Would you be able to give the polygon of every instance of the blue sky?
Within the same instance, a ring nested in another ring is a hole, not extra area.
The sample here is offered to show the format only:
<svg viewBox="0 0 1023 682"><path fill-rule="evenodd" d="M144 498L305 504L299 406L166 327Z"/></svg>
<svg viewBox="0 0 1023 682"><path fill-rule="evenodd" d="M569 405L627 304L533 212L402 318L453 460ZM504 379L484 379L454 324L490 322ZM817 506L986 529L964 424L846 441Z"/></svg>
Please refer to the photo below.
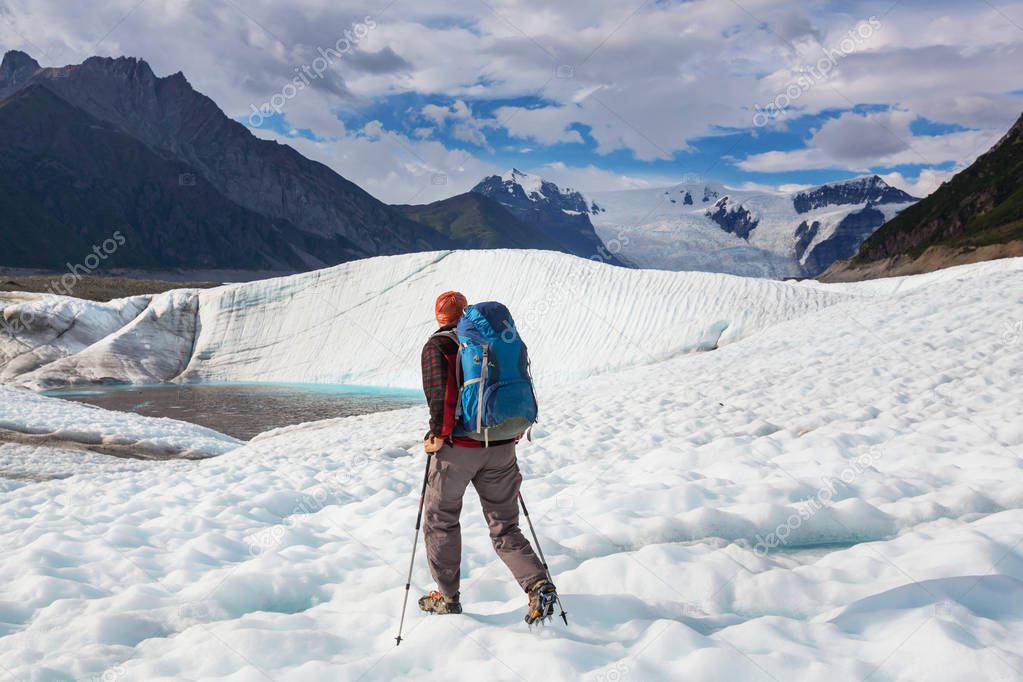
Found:
<svg viewBox="0 0 1023 682"><path fill-rule="evenodd" d="M57 0L5 0L5 22L0 22L0 45L27 51L45 65L73 63L95 53L144 57L160 76L182 70L191 83L259 135L285 143L325 163L387 202L426 202L466 190L485 175L516 166L585 191L651 186L696 178L778 189L876 173L913 194L925 195L988 148L1023 111L1023 2L793 2L776 0L699 0L651 2L494 0L489 3L296 0L286 3L267 0L152 3L116 0L78 11ZM280 111L254 120L252 111Z"/></svg>
<svg viewBox="0 0 1023 682"><path fill-rule="evenodd" d="M712 180L735 185L754 183L767 186L814 185L863 175L866 169L812 168L765 172L743 170L734 163L735 159L767 152L805 149L814 132L826 122L838 120L844 113L867 115L892 111L886 105L864 105L787 117L782 125L757 128L722 128L713 134L690 139L686 150L671 153L670 158L638 159L631 150L623 149L601 154L589 126L577 122L567 127L579 134L579 141L543 144L510 136L506 130L498 126L487 130L485 145L456 137L449 126L435 126L420 112L428 105L451 108L457 101L449 97L416 93L403 93L381 98L362 107L340 112L339 117L348 129L357 130L376 120L386 129L413 139L424 136L424 128L429 128L429 138L500 168L542 169L558 163L576 167L594 164L614 172L653 181ZM534 96L512 98L472 100L466 103L475 118L485 120L496 119L496 112L503 107L544 108L555 104ZM916 178L925 168L950 173L959 166L955 160L949 159L935 163L870 163L869 171L887 175L897 173L904 177ZM910 121L908 128L913 137L940 137L952 134L980 130L953 123L935 121L919 116ZM285 114L269 117L262 127L283 136L325 141L310 129L295 130L288 122Z"/></svg>
<svg viewBox="0 0 1023 682"><path fill-rule="evenodd" d="M504 129L496 128L487 134L488 145L478 145L453 137L450 128L441 128L433 133L446 147L464 150L499 167L537 168L560 162L574 167L594 163L617 172L636 176L708 178L735 184L750 182L779 185L790 184L815 184L858 176L858 171L830 169L803 169L773 173L743 171L730 161L734 158L776 150L788 151L805 148L808 139L826 120L833 120L850 111L863 114L887 111L888 106L855 106L846 110L830 110L789 118L784 127L722 129L715 134L688 140L690 149L673 153L669 159L639 160L630 150L622 149L602 155L597 153L597 144L586 124L577 123L569 127L579 133L582 141L546 145L510 137ZM384 98L361 110L352 111L342 117L348 127L356 129L373 120L380 120L386 128L414 137L416 130L429 123L419 112L428 104L450 107L454 102L449 98L408 93ZM503 106L539 108L554 104L533 96L509 99L472 101L469 105L475 116L485 119L494 117L494 112ZM939 136L971 130L960 125L937 122L919 116L910 123L910 131L917 136ZM887 173L896 172L915 176L926 164L873 165L871 170ZM956 164L952 160L930 166L948 170Z"/></svg>

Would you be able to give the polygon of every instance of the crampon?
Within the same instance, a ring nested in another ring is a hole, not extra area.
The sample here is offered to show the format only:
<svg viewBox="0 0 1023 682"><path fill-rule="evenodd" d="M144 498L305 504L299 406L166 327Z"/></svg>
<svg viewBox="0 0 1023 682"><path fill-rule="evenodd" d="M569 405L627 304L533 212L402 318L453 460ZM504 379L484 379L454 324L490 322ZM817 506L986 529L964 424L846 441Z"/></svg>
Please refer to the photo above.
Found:
<svg viewBox="0 0 1023 682"><path fill-rule="evenodd" d="M439 591L433 591L419 599L419 606L422 611L435 614L461 614L463 611L457 594L454 598L445 598Z"/></svg>
<svg viewBox="0 0 1023 682"><path fill-rule="evenodd" d="M543 624L553 616L555 604L557 603L557 595L555 586L547 580L543 579L534 584L529 591L529 604L524 620L531 626L535 624Z"/></svg>

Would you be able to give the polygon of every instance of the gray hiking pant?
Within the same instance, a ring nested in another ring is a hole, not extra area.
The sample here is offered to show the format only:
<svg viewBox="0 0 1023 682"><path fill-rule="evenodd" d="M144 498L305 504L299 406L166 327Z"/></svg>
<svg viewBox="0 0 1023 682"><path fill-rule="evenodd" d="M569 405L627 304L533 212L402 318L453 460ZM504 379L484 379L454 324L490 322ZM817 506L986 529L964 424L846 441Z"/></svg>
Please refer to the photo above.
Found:
<svg viewBox="0 0 1023 682"><path fill-rule="evenodd" d="M485 448L465 448L446 444L433 456L424 503L424 536L430 569L440 591L448 597L459 593L461 547L460 515L465 489L471 481L480 498L494 548L524 590L546 575L543 566L518 526L518 493L522 478L517 465L514 443Z"/></svg>

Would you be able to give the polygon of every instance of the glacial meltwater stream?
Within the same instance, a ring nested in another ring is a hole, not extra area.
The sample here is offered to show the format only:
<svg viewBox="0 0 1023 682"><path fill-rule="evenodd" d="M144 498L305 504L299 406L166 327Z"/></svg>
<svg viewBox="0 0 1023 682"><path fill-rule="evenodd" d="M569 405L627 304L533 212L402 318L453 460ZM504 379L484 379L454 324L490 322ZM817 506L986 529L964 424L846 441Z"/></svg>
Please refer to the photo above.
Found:
<svg viewBox="0 0 1023 682"><path fill-rule="evenodd" d="M45 395L91 404L108 409L132 412L148 416L168 417L202 425L246 441L259 433L278 427L317 420L404 408L425 403L421 391L340 385L254 383L204 383L194 384L92 386L50 390Z"/></svg>

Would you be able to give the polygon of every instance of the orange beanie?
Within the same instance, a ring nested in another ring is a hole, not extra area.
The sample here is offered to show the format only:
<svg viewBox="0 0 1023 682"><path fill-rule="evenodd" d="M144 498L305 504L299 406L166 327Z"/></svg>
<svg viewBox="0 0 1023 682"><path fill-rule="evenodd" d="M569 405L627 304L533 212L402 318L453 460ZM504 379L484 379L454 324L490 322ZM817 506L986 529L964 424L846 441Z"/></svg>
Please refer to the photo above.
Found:
<svg viewBox="0 0 1023 682"><path fill-rule="evenodd" d="M435 305L435 316L437 321L440 326L445 326L454 323L460 318L465 307L468 305L466 297L461 293L454 291L449 291L440 295L437 299Z"/></svg>

